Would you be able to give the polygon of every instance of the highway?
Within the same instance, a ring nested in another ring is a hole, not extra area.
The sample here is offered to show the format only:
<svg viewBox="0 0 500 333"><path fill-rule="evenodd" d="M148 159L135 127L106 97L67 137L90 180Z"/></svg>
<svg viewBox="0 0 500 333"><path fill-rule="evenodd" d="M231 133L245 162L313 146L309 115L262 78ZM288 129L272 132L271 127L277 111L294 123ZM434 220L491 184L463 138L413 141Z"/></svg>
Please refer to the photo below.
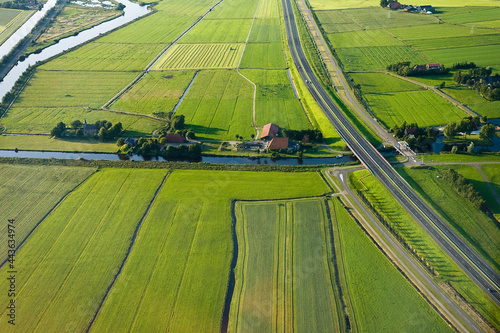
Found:
<svg viewBox="0 0 500 333"><path fill-rule="evenodd" d="M301 44L293 10L291 0L282 0L287 37L292 58L297 67L300 77L306 84L310 93L334 126L338 133L361 162L390 192L421 226L436 242L470 277L476 283L494 300L496 304L500 306L500 275L482 258L433 211L413 190L410 186L393 168L373 146L361 135L337 107L319 81L307 60Z"/></svg>

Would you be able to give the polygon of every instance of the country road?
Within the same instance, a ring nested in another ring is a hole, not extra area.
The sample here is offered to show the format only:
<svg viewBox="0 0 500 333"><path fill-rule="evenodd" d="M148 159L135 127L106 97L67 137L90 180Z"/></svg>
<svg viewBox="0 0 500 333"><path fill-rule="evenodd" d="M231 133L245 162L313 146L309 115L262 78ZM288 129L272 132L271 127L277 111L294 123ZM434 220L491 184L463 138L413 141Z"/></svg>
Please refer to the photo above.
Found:
<svg viewBox="0 0 500 333"><path fill-rule="evenodd" d="M418 223L436 242L469 276L479 286L498 304L500 304L500 274L496 271L481 257L434 212L413 190L409 185L382 156L354 127L334 103L315 75L305 55L301 44L293 10L291 0L282 0L287 37L292 57L300 76L307 86L310 93L352 151L374 176L378 178L381 182Z"/></svg>

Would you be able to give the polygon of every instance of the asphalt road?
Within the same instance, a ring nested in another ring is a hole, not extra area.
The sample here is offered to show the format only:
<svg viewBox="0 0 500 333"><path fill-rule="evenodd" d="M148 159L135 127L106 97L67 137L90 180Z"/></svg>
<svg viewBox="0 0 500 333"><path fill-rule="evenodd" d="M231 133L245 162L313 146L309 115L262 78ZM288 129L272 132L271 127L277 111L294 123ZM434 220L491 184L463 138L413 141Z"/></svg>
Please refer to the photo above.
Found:
<svg viewBox="0 0 500 333"><path fill-rule="evenodd" d="M334 103L315 75L306 58L301 44L292 7L291 0L282 0L287 37L292 57L302 79L306 84L310 93L334 126L337 131L360 161L368 168L373 175L377 177L390 192L421 226L437 243L496 303L500 306L500 275L482 258L433 211L413 190L406 182L380 154L354 127Z"/></svg>

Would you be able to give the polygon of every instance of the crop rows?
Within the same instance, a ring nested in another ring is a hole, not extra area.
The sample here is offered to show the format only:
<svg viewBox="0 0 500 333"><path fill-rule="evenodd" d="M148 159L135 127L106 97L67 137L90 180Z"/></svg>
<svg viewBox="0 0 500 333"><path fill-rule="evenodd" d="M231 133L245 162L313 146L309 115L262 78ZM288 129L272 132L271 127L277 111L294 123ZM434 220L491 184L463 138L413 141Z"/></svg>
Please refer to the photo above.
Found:
<svg viewBox="0 0 500 333"><path fill-rule="evenodd" d="M0 8L0 45L11 36L24 22L30 18L34 11L28 10L24 11L9 9L4 9Z"/></svg>
<svg viewBox="0 0 500 333"><path fill-rule="evenodd" d="M135 230L155 192L165 174L163 170L141 170L110 169L99 171L74 192L39 226L16 256L17 270L22 273L16 277L16 306L26 311L19 311L15 327L7 323L6 309L2 309L0 317L0 331L9 332L14 328L25 332L38 330L52 332L68 330L75 331L84 331L100 303L106 291L123 260ZM2 279L0 285L4 290L8 290L7 279ZM7 304L7 293L2 293L0 299L3 304ZM8 268L4 266L2 272L5 277Z"/></svg>
<svg viewBox="0 0 500 333"><path fill-rule="evenodd" d="M456 122L463 118L466 114L462 111L454 106L431 91L413 91L409 92L404 92L380 94L370 94L364 95L376 116L385 124L391 128L395 125L401 125L403 121L410 123L417 123L420 127L442 125L452 122Z"/></svg>
<svg viewBox="0 0 500 333"><path fill-rule="evenodd" d="M129 112L134 112L144 114L153 114L156 112L171 112L175 106L193 78L194 73L192 71L186 72L177 71L171 72L158 72L150 71L127 92L111 106L112 109L123 110Z"/></svg>
<svg viewBox="0 0 500 333"><path fill-rule="evenodd" d="M433 61L421 55L410 48L405 46L387 46L383 47L372 47L350 48L340 48L336 50L337 53L341 59L344 67L347 71L366 70L383 70L390 64L402 61L408 61L419 64L425 64Z"/></svg>
<svg viewBox="0 0 500 333"><path fill-rule="evenodd" d="M55 167L46 166L44 167L32 167L9 165L0 165L0 218L3 222L0 228L0 248L7 249L7 221L10 219L15 219L15 239L19 245L27 236L36 225L64 196L81 182L96 170L88 168L77 168ZM0 254L0 264L6 259L7 252L5 252Z"/></svg>
<svg viewBox="0 0 500 333"><path fill-rule="evenodd" d="M174 44L157 64L152 68L157 70L168 69L203 69L226 68L235 68L237 65L243 48L243 44Z"/></svg>
<svg viewBox="0 0 500 333"><path fill-rule="evenodd" d="M53 60L43 65L41 68L46 70L69 71L138 71L144 69L147 64L162 50L163 45L159 44L130 44L108 43L100 43L96 42L85 45L69 53L64 54Z"/></svg>
<svg viewBox="0 0 500 333"><path fill-rule="evenodd" d="M331 261L331 244L328 231L328 221L323 200L315 199L277 202L237 203L237 220L236 224L239 254L238 258L235 290L231 304L231 310L229 322L230 330L235 332L294 331L311 331L318 332L335 331L339 324L336 296L333 268ZM262 320L254 321L257 310ZM266 305L258 309L254 309L256 304Z"/></svg>
<svg viewBox="0 0 500 333"><path fill-rule="evenodd" d="M261 0L258 8L256 14L256 19L275 18L279 18L280 16L281 4L279 1L275 0Z"/></svg>

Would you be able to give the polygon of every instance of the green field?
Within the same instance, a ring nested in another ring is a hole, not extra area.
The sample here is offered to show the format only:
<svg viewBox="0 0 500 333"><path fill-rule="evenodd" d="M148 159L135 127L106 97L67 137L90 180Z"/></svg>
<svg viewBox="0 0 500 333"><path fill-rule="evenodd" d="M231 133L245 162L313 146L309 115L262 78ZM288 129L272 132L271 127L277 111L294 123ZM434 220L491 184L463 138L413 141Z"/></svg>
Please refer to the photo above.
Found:
<svg viewBox="0 0 500 333"><path fill-rule="evenodd" d="M453 331L447 325L406 280L371 241L344 209L337 199L334 199L335 215L335 227L340 235L341 261L339 265L343 265L348 286L348 296L351 301L356 321L350 325L356 327L358 332L448 332Z"/></svg>
<svg viewBox="0 0 500 333"><path fill-rule="evenodd" d="M256 108L256 120L257 126L262 126L268 123L273 122L283 128L294 129L306 129L311 127L306 115L300 104L299 100L295 97L286 71L242 70L242 73L257 85Z"/></svg>
<svg viewBox="0 0 500 333"><path fill-rule="evenodd" d="M336 9L351 8L379 7L380 2L376 0L311 0L310 3L312 7L316 10ZM425 2L430 5L442 7L469 6L466 8L470 8L470 6L498 6L498 2L495 0L432 0Z"/></svg>
<svg viewBox="0 0 500 333"><path fill-rule="evenodd" d="M30 10L18 10L12 9L0 8L0 45L6 41L22 24L30 18L34 11Z"/></svg>
<svg viewBox="0 0 500 333"><path fill-rule="evenodd" d="M14 219L16 244L20 244L43 218L50 212L63 197L93 173L96 169L82 168L39 166L34 167L2 164L0 168L0 218L4 222L0 228L0 248L6 249L0 256L1 264L7 257L7 242L8 238L7 223L8 219Z"/></svg>
<svg viewBox="0 0 500 333"><path fill-rule="evenodd" d="M367 30L348 32L343 33L329 34L328 38L334 48L357 47L391 46L404 46L404 44L399 40L395 38L386 32L382 30L376 29L378 30Z"/></svg>
<svg viewBox="0 0 500 333"><path fill-rule="evenodd" d="M275 42L271 43L247 43L240 67L244 69L286 69L287 65L281 42Z"/></svg>
<svg viewBox="0 0 500 333"><path fill-rule="evenodd" d="M150 71L128 91L115 102L109 108L130 112L134 112L144 114L152 114L156 112L168 112L172 111L193 78L195 73L192 71L186 71L158 72Z"/></svg>
<svg viewBox="0 0 500 333"><path fill-rule="evenodd" d="M218 2L217 0L171 0L167 1L161 1L154 7L163 12L165 12L185 16L191 16L197 18L206 12L207 10ZM144 2L151 3L156 1L150 0Z"/></svg>
<svg viewBox="0 0 500 333"><path fill-rule="evenodd" d="M491 118L500 118L500 101L489 101L482 97L476 90L465 87L451 87L443 89L444 92L455 98L463 103L469 107L476 112L484 116Z"/></svg>
<svg viewBox="0 0 500 333"><path fill-rule="evenodd" d="M268 202L237 202L236 207L236 230L238 242L238 261L236 267L236 280L229 320L229 332L305 331L318 332L337 332L344 323L342 311L338 306L339 302L337 288L335 284L331 250L332 246L329 234L328 221L324 199L301 199L303 200ZM260 319L257 323L255 317Z"/></svg>
<svg viewBox="0 0 500 333"><path fill-rule="evenodd" d="M397 92L412 91L423 90L424 88L420 86L384 73L350 73L349 75L353 80L355 84L361 84L361 90L363 94L381 94L386 93Z"/></svg>
<svg viewBox="0 0 500 333"><path fill-rule="evenodd" d="M227 20L203 20L180 40L179 43L195 44L200 43L245 43L252 21L252 19L229 19Z"/></svg>
<svg viewBox="0 0 500 333"><path fill-rule="evenodd" d="M450 68L455 63L467 61L475 62L477 66L486 67L491 67L496 72L500 72L500 57L497 56L500 52L500 45L488 45L486 46L466 47L462 47L445 50L431 50L423 52L425 55Z"/></svg>
<svg viewBox="0 0 500 333"><path fill-rule="evenodd" d="M447 22L460 24L481 22L482 21L486 21L497 20L500 15L500 8L488 7L474 7L468 7L445 9L439 13L440 19Z"/></svg>
<svg viewBox="0 0 500 333"><path fill-rule="evenodd" d="M466 36L470 37L472 36L479 35L498 34L498 31L491 29L476 28L472 29L471 27L447 24L429 24L431 25L392 28L392 29L387 30L402 40L409 41L424 39L431 39L450 38Z"/></svg>
<svg viewBox="0 0 500 333"><path fill-rule="evenodd" d="M1 312L0 331L5 332L26 331L81 331L85 330L125 256L135 230L155 192L166 172L161 170L142 170L108 169L99 171L63 201L59 207L40 225L16 255L16 267L19 272L16 281L16 305L18 309L15 326L7 324L6 309ZM1 303L8 304L7 292L0 296ZM8 290L7 279L2 279L0 284L3 289ZM5 276L8 267L4 266L1 271Z"/></svg>
<svg viewBox="0 0 500 333"><path fill-rule="evenodd" d="M203 69L236 68L243 49L243 44L174 44L151 69L155 70L176 69Z"/></svg>
<svg viewBox="0 0 500 333"><path fill-rule="evenodd" d="M255 130L252 125L252 100L253 92L252 85L242 77L236 71L201 71L177 110L177 114L181 114L185 116L186 127L193 129L198 138L227 140L234 139L236 135L243 136L246 140L250 139L251 134L255 134Z"/></svg>
<svg viewBox="0 0 500 333"><path fill-rule="evenodd" d="M485 293L457 266L402 207L389 193L385 187L374 177L366 171L360 171L350 174L349 180L353 187L363 192L370 201L377 209L388 221L393 229L397 231L406 242L413 247L418 255L422 257L434 268L438 275L439 281L448 282L471 304L489 321L496 327L500 327L499 313L499 309Z"/></svg>
<svg viewBox="0 0 500 333"><path fill-rule="evenodd" d="M1 135L0 138L0 149L14 150L16 147L20 150L56 151L61 151L66 152L70 151L83 152L100 152L113 153L117 152L118 148L114 142L106 143L100 141L96 139L88 139L84 138L80 139L51 139L49 135L43 136L39 135L35 136L30 135L22 136Z"/></svg>
<svg viewBox="0 0 500 333"><path fill-rule="evenodd" d="M252 30L249 37L249 43L266 43L281 42L280 20L276 17L270 18L264 17L266 18L256 18L252 27Z"/></svg>
<svg viewBox="0 0 500 333"><path fill-rule="evenodd" d="M403 46L383 46L381 47L367 47L345 48L336 49L336 52L342 60L345 70L350 71L381 70L385 70L388 65L403 61L409 61L413 63L425 64L433 61L418 53L409 47Z"/></svg>
<svg viewBox="0 0 500 333"><path fill-rule="evenodd" d="M470 36L464 37L447 37L443 38L423 39L417 39L406 42L413 48L420 51L428 50L445 49L454 49L457 45L460 46L464 45L471 46L482 46L489 45L500 44L500 34L493 35Z"/></svg>
<svg viewBox="0 0 500 333"><path fill-rule="evenodd" d="M498 270L500 270L500 244L495 240L500 239L500 230L498 229L497 222L488 217L482 212L471 204L468 200L462 197L442 178L437 178L437 176L442 174L446 170L451 168L460 173L466 173L466 177L475 181L476 188L483 190L484 193L486 189L477 185L484 182L479 173L473 167L465 166L441 166L435 167L430 170L422 169L412 169L410 168L398 169L400 173L412 186L454 229L459 234L491 264Z"/></svg>
<svg viewBox="0 0 500 333"><path fill-rule="evenodd" d="M233 0L231 1L224 1L213 10L207 18L208 20L225 19L253 19L259 0Z"/></svg>
<svg viewBox="0 0 500 333"><path fill-rule="evenodd" d="M454 106L431 91L410 91L408 92L385 93L373 94L366 94L365 98L378 119L388 127L391 128L395 125L400 125L405 121L408 123L416 123L421 127L443 125L452 122L457 122L467 115L461 110Z"/></svg>
<svg viewBox="0 0 500 333"><path fill-rule="evenodd" d="M319 195L329 191L317 173L272 173L205 171L175 171L169 177L154 203L148 216L139 232L136 242L121 274L106 300L91 330L95 332L110 330L154 331L167 329L173 332L193 331L200 332L219 331L229 275L232 252L231 212L232 200L280 199ZM280 191L275 189L286 182L287 187ZM261 190L255 191L256 185Z"/></svg>
<svg viewBox="0 0 500 333"><path fill-rule="evenodd" d="M497 198L500 197L500 169L498 165L482 165L481 169L490 183L493 189L494 193L491 193L490 189L487 190L483 188L481 192L488 205L494 214L495 214L496 218L500 220L500 202L498 202Z"/></svg>

